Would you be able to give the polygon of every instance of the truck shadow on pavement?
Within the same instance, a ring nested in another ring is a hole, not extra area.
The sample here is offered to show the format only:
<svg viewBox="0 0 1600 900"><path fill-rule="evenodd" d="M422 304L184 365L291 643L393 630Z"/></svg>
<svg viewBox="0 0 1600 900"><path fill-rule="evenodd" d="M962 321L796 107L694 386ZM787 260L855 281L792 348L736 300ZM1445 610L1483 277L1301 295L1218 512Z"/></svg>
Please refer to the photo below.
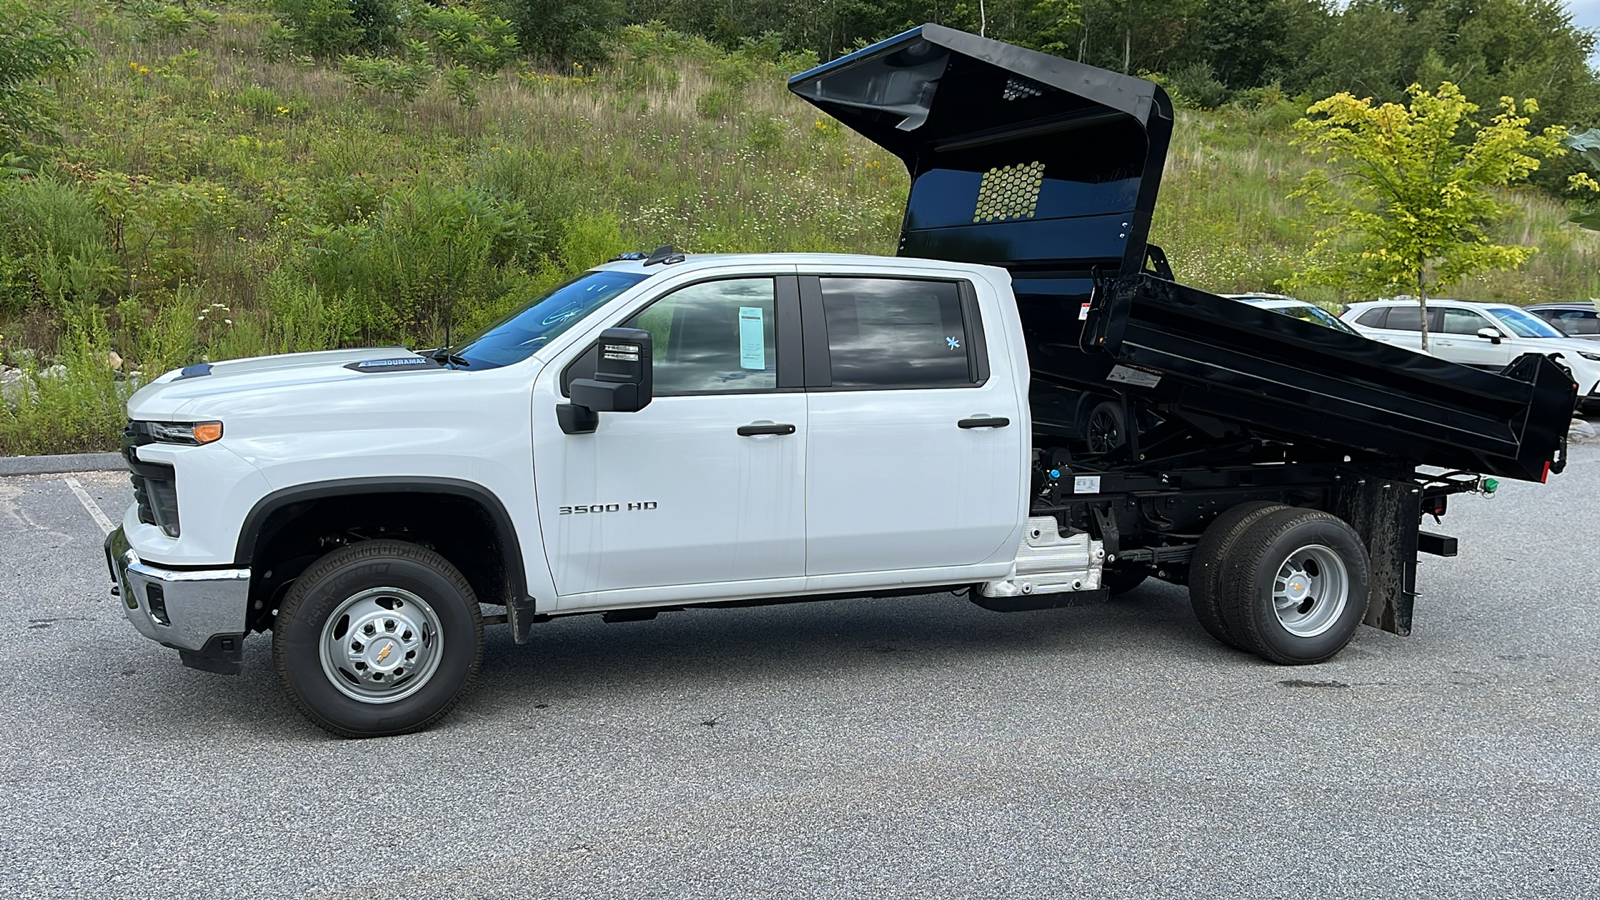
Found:
<svg viewBox="0 0 1600 900"><path fill-rule="evenodd" d="M858 696L924 696L952 679L971 681L1022 676L1071 683L1102 679L1108 671L1127 673L1184 665L1220 670L1266 664L1216 643L1193 621L1184 588L1150 582L1122 598L1100 605L1013 614L990 613L948 594L907 598L831 601L745 609L668 611L652 621L606 624L597 616L580 616L536 626L528 644L517 646L503 627L488 629L479 677L457 709L440 726L486 729L529 723L535 712L551 708L587 713L611 711L670 693L684 699L733 693L757 703L764 693L776 698L847 682ZM100 711L107 724L141 730L226 733L240 731L283 737L322 735L293 709L276 682L269 634L248 638L241 676L215 676L182 668L158 647L129 658L123 667L141 682L138 694L124 694Z"/></svg>

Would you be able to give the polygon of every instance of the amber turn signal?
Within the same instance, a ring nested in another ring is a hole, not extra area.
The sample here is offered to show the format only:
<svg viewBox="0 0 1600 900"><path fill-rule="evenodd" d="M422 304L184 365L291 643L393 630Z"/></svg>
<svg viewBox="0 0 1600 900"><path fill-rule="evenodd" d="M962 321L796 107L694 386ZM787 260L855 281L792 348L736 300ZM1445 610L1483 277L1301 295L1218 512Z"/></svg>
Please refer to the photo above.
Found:
<svg viewBox="0 0 1600 900"><path fill-rule="evenodd" d="M157 441L193 445L206 444L220 439L223 434L223 423L214 421L197 423L149 423L149 432Z"/></svg>

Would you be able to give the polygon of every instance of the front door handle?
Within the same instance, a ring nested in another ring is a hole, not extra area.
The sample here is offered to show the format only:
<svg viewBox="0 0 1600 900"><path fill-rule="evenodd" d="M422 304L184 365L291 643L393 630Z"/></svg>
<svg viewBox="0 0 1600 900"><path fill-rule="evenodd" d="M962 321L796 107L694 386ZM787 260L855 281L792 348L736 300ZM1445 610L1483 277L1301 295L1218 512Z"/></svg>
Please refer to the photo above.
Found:
<svg viewBox="0 0 1600 900"><path fill-rule="evenodd" d="M788 435L796 433L796 426L792 424L756 423L737 427L737 434L741 436L780 435Z"/></svg>
<svg viewBox="0 0 1600 900"><path fill-rule="evenodd" d="M1010 424L1009 418L1003 417L977 416L963 419L958 422L958 427L963 429L984 428L1003 428Z"/></svg>

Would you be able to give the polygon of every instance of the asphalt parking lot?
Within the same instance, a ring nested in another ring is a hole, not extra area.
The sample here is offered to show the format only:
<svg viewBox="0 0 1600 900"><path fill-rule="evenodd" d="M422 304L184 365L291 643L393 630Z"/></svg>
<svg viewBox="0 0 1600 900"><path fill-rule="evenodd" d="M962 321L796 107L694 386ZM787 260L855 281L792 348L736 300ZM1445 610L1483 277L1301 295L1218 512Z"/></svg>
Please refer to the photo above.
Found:
<svg viewBox="0 0 1600 900"><path fill-rule="evenodd" d="M242 677L201 674L135 632L110 596L94 507L116 521L131 497L123 473L0 477L0 897L34 897L1466 897L1600 897L1600 575L1596 575L1600 445L1586 444L1549 486L1506 484L1495 498L1457 498L1441 530L1461 537L1459 559L1422 558L1415 634L1403 639L1366 628L1336 661L1312 668L1281 669L1214 644L1191 617L1184 589L1152 583L1107 606L1002 616L949 596L665 614L657 621L606 625L593 616L541 625L523 647L493 628L477 688L445 723L424 734L373 741L337 741L303 721L271 678L268 638L250 638Z"/></svg>

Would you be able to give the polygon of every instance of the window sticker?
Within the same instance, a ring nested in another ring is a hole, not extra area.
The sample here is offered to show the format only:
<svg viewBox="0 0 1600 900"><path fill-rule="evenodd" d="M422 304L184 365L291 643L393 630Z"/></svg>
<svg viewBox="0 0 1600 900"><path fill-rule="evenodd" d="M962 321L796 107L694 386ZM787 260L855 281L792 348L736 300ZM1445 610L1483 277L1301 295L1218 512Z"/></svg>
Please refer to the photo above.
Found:
<svg viewBox="0 0 1600 900"><path fill-rule="evenodd" d="M762 370L766 369L763 309L756 307L748 307L740 306L739 313L740 365L743 370Z"/></svg>

